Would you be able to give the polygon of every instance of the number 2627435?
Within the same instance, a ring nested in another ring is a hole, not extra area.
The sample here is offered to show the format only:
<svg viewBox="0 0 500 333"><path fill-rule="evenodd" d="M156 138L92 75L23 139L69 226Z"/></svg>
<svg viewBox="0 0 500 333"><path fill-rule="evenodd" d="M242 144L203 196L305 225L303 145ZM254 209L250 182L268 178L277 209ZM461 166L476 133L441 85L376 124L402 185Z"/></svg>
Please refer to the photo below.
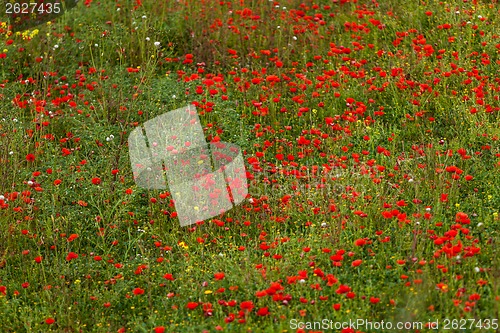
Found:
<svg viewBox="0 0 500 333"><path fill-rule="evenodd" d="M26 3L28 2L20 3L8 3L8 1L5 5L5 14L28 14L32 13L41 15L48 14L57 14L61 12L61 3Z"/></svg>

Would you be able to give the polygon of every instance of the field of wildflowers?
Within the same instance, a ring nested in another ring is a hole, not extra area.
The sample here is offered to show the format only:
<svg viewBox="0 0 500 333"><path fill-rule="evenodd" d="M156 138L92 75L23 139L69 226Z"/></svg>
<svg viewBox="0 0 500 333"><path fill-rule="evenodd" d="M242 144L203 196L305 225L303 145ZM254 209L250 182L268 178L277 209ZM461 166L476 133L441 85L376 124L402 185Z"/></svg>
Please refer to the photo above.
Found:
<svg viewBox="0 0 500 333"><path fill-rule="evenodd" d="M0 332L430 332L497 332L500 308L500 144L500 6L497 1L463 0L438 1L354 0L213 1L87 0L51 21L17 32L7 20L0 23L0 290ZM241 147L247 171L249 196L237 207L211 219L181 228L169 190L145 190L134 184L126 139L135 128L156 116L190 104L196 106L207 142L227 141ZM358 320L394 323L392 329L338 324Z"/></svg>

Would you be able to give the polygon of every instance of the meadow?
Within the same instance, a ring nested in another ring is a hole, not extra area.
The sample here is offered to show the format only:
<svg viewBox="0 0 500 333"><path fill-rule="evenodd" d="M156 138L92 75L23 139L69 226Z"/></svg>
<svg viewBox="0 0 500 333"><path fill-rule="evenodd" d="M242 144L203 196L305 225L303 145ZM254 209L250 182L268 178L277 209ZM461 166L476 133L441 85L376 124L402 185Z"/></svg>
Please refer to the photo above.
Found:
<svg viewBox="0 0 500 333"><path fill-rule="evenodd" d="M212 1L82 0L74 8L48 22L17 32L4 16L0 29L0 332L489 332L500 331L500 144L500 6L497 1L295 0ZM240 205L218 216L181 228L169 190L148 190L135 185L126 141L132 130L158 115L188 105L196 106L207 142L225 141L241 147L247 172L248 196Z"/></svg>

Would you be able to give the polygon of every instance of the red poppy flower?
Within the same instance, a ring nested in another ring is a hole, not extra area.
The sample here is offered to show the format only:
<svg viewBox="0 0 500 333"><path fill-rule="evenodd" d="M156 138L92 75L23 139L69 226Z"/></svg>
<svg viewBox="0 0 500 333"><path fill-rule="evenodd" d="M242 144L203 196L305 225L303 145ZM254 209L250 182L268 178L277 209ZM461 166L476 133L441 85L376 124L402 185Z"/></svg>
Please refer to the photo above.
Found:
<svg viewBox="0 0 500 333"><path fill-rule="evenodd" d="M168 280L172 281L176 280L175 279L171 273L166 273L163 277Z"/></svg>
<svg viewBox="0 0 500 333"><path fill-rule="evenodd" d="M362 260L360 259L356 260L355 259L352 263L352 266L355 267L360 266L362 262Z"/></svg>
<svg viewBox="0 0 500 333"><path fill-rule="evenodd" d="M366 240L364 239L358 239L353 243L357 246L362 246L366 244Z"/></svg>
<svg viewBox="0 0 500 333"><path fill-rule="evenodd" d="M470 224L470 218L469 220L468 215L462 212L458 212L457 214L456 212L456 217L455 221L462 224Z"/></svg>
<svg viewBox="0 0 500 333"><path fill-rule="evenodd" d="M392 218L392 213L389 211L384 211L381 213L383 217L387 219Z"/></svg>
<svg viewBox="0 0 500 333"><path fill-rule="evenodd" d="M70 242L74 240L79 237L78 234L72 234L68 237L67 241Z"/></svg>
<svg viewBox="0 0 500 333"><path fill-rule="evenodd" d="M136 295L140 295L144 294L145 290L140 288L136 288L133 290L133 294Z"/></svg>
<svg viewBox="0 0 500 333"><path fill-rule="evenodd" d="M240 306L241 310L250 311L254 308L253 302L251 301L245 301L241 302Z"/></svg>
<svg viewBox="0 0 500 333"><path fill-rule="evenodd" d="M96 177L92 178L92 183L95 185L99 185L101 183L101 179L99 177Z"/></svg>
<svg viewBox="0 0 500 333"><path fill-rule="evenodd" d="M199 304L196 302L190 302L185 306L190 310L192 310L196 308L196 306L197 308Z"/></svg>
<svg viewBox="0 0 500 333"><path fill-rule="evenodd" d="M263 307L265 308L261 308L257 311L257 315L260 316L265 316L269 314L270 313L268 309L268 307Z"/></svg>
<svg viewBox="0 0 500 333"><path fill-rule="evenodd" d="M33 162L35 159L35 155L33 154L27 154L26 156L26 160L29 162Z"/></svg>
<svg viewBox="0 0 500 333"><path fill-rule="evenodd" d="M46 324L50 325L54 323L55 321L55 319L51 318L47 318L45 321Z"/></svg>

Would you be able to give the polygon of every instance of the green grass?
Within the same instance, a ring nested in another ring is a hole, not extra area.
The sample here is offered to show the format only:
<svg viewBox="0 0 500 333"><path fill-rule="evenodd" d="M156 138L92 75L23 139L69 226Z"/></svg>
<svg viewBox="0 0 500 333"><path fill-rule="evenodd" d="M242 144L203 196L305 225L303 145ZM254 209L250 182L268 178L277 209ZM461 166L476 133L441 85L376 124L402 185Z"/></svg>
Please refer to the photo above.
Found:
<svg viewBox="0 0 500 333"><path fill-rule="evenodd" d="M198 1L158 2L147 0L141 2L83 2L54 21L17 34L1 24L0 111L0 269L0 332L163 332L280 332L330 331L324 327L308 328L306 323L327 319L337 323L362 319L374 322L439 322L439 329L424 328L419 331L459 331L454 325L466 323L465 332L494 332L499 313L499 244L500 170L499 61L498 9L496 2L474 4L455 1L444 3L343 1L273 2L258 0L245 3ZM168 190L141 189L133 181L126 140L133 129L152 118L192 103L196 106L208 142L220 140L241 146L249 178L249 196L240 206L196 225L181 228ZM356 332L374 332L379 330L359 326ZM291 325L303 321L304 329Z"/></svg>

